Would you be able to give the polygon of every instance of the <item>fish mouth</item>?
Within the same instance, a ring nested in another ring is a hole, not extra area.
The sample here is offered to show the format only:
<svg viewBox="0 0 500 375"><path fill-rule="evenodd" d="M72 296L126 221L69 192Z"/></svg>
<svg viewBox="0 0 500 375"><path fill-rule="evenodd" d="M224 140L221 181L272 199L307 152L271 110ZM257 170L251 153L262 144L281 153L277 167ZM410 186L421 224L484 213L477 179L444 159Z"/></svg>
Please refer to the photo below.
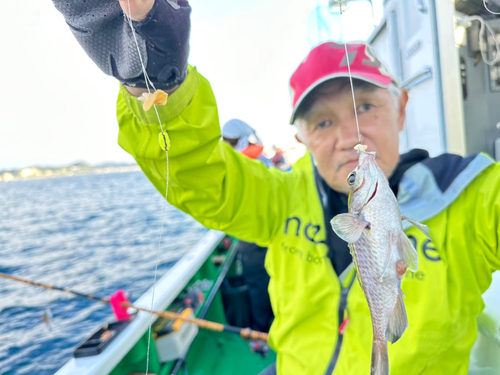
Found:
<svg viewBox="0 0 500 375"><path fill-rule="evenodd" d="M367 202L365 206L374 198L377 192L378 188L378 182L377 180L373 194L371 196Z"/></svg>

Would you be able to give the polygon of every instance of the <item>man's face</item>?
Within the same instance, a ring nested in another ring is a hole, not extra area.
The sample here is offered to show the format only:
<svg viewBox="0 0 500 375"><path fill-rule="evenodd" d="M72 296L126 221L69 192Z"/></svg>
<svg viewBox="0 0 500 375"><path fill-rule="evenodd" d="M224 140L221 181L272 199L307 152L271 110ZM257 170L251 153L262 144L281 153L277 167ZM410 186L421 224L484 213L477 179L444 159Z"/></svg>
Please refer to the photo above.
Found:
<svg viewBox="0 0 500 375"><path fill-rule="evenodd" d="M312 154L319 172L331 188L339 192L348 193L349 189L346 180L347 176L358 165L358 155L354 148L359 142L354 111L351 89L348 81L344 79L336 79L317 88L317 93L311 93L315 99L309 104L307 112L296 119L296 123L300 131L298 136ZM403 129L405 117L405 109L408 98L407 92L403 89L397 106L389 90L370 85L363 85L361 89L355 91L355 97L359 126L363 144L368 146L367 151L377 151L376 160L379 166L388 177L392 174L397 164L399 156L399 132Z"/></svg>

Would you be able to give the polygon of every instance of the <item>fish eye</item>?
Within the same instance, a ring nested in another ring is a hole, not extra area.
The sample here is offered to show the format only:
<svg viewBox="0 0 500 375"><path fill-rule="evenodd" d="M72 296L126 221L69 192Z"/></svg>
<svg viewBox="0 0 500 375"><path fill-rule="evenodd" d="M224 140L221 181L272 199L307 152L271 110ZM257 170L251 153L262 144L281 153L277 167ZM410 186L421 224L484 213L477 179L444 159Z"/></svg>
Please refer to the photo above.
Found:
<svg viewBox="0 0 500 375"><path fill-rule="evenodd" d="M347 182L349 186L352 186L354 184L356 177L356 171L355 173L354 171L350 173L347 179Z"/></svg>

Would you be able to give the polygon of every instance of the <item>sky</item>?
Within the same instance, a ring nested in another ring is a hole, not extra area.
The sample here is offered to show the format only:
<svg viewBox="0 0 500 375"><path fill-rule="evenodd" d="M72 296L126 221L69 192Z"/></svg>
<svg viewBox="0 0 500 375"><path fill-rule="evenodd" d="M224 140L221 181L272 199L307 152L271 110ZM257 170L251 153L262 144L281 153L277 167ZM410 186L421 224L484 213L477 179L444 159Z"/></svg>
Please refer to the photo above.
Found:
<svg viewBox="0 0 500 375"><path fill-rule="evenodd" d="M115 110L118 82L100 71L87 56L75 39L50 0L22 0L2 3L2 14L11 14L0 23L0 44L3 50L0 65L4 87L0 94L0 169L19 168L36 165L47 166L65 165L77 161L86 161L92 163L134 161L117 143L118 130ZM289 77L314 45L327 39L341 40L339 16L330 14L327 9L327 0L255 0L248 2L229 0L191 0L192 16L191 46L189 61L210 81L217 100L221 125L232 118L239 118L252 126L267 145L275 144L286 149L296 146L293 127L288 125L291 109L288 87ZM372 30L372 12L365 1L354 3L343 15L344 33L346 41L366 39Z"/></svg>

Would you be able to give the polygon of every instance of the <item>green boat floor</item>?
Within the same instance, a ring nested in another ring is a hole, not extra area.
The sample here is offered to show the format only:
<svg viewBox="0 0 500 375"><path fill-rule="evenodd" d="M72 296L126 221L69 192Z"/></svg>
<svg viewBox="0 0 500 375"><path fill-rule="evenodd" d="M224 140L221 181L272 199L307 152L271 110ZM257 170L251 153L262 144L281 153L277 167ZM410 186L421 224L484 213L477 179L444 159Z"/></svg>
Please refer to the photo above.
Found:
<svg viewBox="0 0 500 375"><path fill-rule="evenodd" d="M187 367L187 374L192 375L257 375L268 366L276 361L276 354L271 350L267 356L263 358L258 354L252 352L249 348L248 342L236 335L222 332L211 332L200 330L195 340L192 344L188 355L186 359ZM160 373L160 375L170 375L171 366L165 366ZM177 374L184 375L182 368Z"/></svg>
<svg viewBox="0 0 500 375"><path fill-rule="evenodd" d="M248 342L236 334L224 332L216 332L200 329L195 339L191 344L186 361L186 371L182 369L174 375L256 375L276 361L276 354L271 350L265 359L250 350ZM144 374L146 368L148 341L148 330L113 370L108 375L128 375L132 373ZM216 267L212 259L208 258L191 279L186 288L198 280L208 280L214 283L223 268L222 264ZM160 364L156 347L151 340L148 374L170 375L176 361ZM211 321L223 324L227 324L224 307L220 289L216 294L204 318ZM225 253L226 261L235 250L236 242L234 242L230 250ZM226 276L230 276L236 273L236 267L233 262ZM203 307L201 304L194 312L197 317ZM205 300L211 292L211 289L204 291Z"/></svg>

